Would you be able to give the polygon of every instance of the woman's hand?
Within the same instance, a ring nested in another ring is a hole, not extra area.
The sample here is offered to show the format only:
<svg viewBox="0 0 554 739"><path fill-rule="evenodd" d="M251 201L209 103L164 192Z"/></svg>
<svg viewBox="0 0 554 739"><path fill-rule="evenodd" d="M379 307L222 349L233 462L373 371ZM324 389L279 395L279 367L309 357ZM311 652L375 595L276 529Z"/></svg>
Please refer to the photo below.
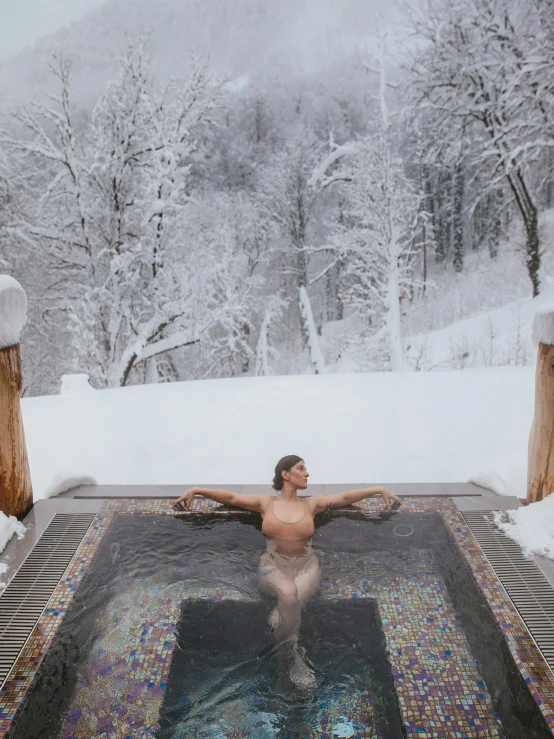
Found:
<svg viewBox="0 0 554 739"><path fill-rule="evenodd" d="M401 500L394 494L385 488L382 488L380 493L382 497L387 508L398 508L401 504Z"/></svg>
<svg viewBox="0 0 554 739"><path fill-rule="evenodd" d="M188 492L179 497L171 506L176 510L190 510L191 504L196 492L195 488L191 488Z"/></svg>

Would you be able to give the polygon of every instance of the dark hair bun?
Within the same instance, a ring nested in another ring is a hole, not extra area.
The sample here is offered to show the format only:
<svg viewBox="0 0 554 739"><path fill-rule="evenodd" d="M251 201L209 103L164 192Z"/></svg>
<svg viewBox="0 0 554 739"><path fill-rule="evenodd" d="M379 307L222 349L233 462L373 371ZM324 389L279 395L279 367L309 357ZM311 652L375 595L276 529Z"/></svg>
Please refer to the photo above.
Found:
<svg viewBox="0 0 554 739"><path fill-rule="evenodd" d="M279 460L275 468L275 475L273 479L273 488L278 491L282 490L283 484L282 471L289 471L299 462L303 460L303 458L296 455L287 455Z"/></svg>
<svg viewBox="0 0 554 739"><path fill-rule="evenodd" d="M278 473L280 474L274 476L272 485L274 489L279 491L282 489L283 483L281 472Z"/></svg>

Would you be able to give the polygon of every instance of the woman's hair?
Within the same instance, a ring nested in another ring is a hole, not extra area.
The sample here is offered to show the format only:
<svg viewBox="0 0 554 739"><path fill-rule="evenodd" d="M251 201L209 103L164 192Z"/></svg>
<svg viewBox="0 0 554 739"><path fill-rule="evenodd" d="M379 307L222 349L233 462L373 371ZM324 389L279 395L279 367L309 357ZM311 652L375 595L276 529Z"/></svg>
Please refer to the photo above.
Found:
<svg viewBox="0 0 554 739"><path fill-rule="evenodd" d="M282 489L283 485L282 471L290 471L298 462L303 461L303 458L296 455L287 455L279 460L275 468L275 475L273 479L273 488L279 491Z"/></svg>

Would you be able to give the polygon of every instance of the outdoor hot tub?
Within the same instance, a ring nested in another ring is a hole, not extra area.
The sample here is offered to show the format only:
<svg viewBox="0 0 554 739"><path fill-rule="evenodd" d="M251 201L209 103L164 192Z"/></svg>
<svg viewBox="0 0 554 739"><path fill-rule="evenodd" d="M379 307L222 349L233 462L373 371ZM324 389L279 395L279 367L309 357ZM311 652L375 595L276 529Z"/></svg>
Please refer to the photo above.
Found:
<svg viewBox="0 0 554 739"><path fill-rule="evenodd" d="M273 637L267 621L273 602L258 590L257 569L265 544L258 514L221 509L209 500L195 500L195 512L174 515L167 500L109 500L101 505L0 691L0 735L16 738L100 739L105 737L212 738L367 737L388 739L415 737L535 739L552 736L553 681L549 668L454 503L448 498L407 498L399 512L381 512L381 501L365 500L357 509L318 515L312 544L321 565L321 590L303 610L300 643L316 673L317 689L306 693L280 688Z"/></svg>

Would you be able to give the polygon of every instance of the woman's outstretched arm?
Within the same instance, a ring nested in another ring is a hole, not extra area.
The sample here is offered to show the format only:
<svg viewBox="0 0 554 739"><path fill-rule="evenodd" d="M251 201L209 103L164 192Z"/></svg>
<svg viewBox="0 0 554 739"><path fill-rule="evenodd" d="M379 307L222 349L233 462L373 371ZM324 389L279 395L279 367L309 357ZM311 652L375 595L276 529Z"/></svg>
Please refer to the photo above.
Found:
<svg viewBox="0 0 554 739"><path fill-rule="evenodd" d="M193 498L198 495L211 499L219 503L261 513L265 510L266 499L270 496L264 495L242 495L234 493L230 491L197 487L193 487L175 501L171 506L177 510L190 510Z"/></svg>
<svg viewBox="0 0 554 739"><path fill-rule="evenodd" d="M333 508L352 504L376 495L381 495L387 507L397 507L401 504L401 500L392 492L381 486L352 490L335 495L325 496L312 496L311 499L314 514L321 512L329 508Z"/></svg>

